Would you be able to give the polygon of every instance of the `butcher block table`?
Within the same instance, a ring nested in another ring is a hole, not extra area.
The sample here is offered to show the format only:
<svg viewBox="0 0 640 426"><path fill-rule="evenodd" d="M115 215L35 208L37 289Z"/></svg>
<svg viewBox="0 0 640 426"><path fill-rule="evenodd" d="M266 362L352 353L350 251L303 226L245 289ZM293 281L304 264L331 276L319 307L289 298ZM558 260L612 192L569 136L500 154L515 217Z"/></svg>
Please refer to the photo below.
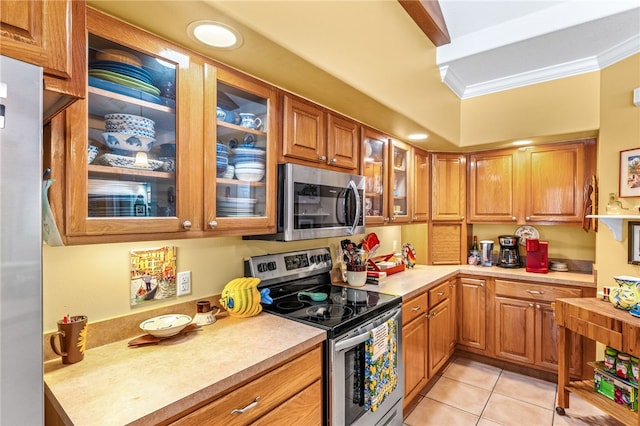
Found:
<svg viewBox="0 0 640 426"><path fill-rule="evenodd" d="M569 376L570 356L574 335L581 335L593 340L612 347L636 357L640 356L640 318L636 318L626 311L615 308L609 303L596 298L569 298L555 300L555 319L558 325L558 404L556 411L560 414L564 414L564 409L569 407L569 393L575 393L588 402L627 425L636 424L640 426L640 416L636 413L595 392L593 379L589 380L571 381Z"/></svg>

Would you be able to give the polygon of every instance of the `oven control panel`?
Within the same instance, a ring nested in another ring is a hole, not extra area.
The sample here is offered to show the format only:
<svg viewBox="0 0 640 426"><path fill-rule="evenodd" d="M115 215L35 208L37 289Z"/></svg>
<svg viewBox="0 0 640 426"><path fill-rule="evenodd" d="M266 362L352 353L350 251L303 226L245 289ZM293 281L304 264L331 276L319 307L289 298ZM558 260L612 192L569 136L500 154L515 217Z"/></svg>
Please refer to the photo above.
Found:
<svg viewBox="0 0 640 426"><path fill-rule="evenodd" d="M245 260L245 276L251 276L260 278L262 282L274 281L274 282L290 280L302 275L306 276L328 272L332 269L332 262L331 253L329 248L319 248L292 252L255 256Z"/></svg>

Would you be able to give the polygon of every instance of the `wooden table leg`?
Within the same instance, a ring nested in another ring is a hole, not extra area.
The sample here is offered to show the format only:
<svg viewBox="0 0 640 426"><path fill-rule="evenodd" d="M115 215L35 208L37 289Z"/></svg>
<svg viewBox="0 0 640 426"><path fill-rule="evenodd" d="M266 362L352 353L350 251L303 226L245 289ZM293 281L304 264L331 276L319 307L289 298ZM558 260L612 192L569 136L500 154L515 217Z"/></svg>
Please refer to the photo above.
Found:
<svg viewBox="0 0 640 426"><path fill-rule="evenodd" d="M566 387L569 383L570 375L569 370L573 333L565 328L564 326L559 326L558 329L558 407L565 408L569 408L569 393Z"/></svg>

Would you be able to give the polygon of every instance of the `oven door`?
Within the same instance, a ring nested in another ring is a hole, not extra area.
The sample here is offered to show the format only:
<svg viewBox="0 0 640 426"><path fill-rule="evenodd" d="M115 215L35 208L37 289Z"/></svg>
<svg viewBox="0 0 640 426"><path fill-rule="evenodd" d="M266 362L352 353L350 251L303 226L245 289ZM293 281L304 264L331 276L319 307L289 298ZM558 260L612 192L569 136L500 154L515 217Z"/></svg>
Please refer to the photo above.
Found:
<svg viewBox="0 0 640 426"><path fill-rule="evenodd" d="M284 240L294 240L354 235L364 232L364 177L356 175L291 164L284 164L281 170L285 174L282 211L284 222Z"/></svg>
<svg viewBox="0 0 640 426"><path fill-rule="evenodd" d="M368 426L379 425L402 425L402 402L404 386L404 370L402 364L401 307L396 307L354 330L336 338L329 340L330 344L330 415L332 425L364 425ZM365 351L365 346L367 341L371 342L371 332L377 330L390 320L395 321L395 327L388 330L395 330L392 340L396 342L396 349L395 358L397 365L395 372L396 380L395 389L385 397L383 401L376 408L370 407L365 394L370 388L371 382L367 380L365 369L372 367Z"/></svg>

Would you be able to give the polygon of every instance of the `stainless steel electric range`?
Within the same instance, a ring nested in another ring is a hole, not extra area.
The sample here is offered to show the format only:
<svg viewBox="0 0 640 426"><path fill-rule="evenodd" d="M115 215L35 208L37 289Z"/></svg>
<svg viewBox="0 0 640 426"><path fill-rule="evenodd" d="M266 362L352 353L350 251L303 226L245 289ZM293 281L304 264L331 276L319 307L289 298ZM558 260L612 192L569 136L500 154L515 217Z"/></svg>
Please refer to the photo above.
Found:
<svg viewBox="0 0 640 426"><path fill-rule="evenodd" d="M263 304L264 311L326 330L327 336L324 346L324 402L324 423L332 426L351 425L402 425L402 397L404 389L402 358L401 313L401 301L400 297L331 283L332 256L328 248L314 249L252 257L245 261L245 275L261 278L260 289L269 288L273 304Z"/></svg>

